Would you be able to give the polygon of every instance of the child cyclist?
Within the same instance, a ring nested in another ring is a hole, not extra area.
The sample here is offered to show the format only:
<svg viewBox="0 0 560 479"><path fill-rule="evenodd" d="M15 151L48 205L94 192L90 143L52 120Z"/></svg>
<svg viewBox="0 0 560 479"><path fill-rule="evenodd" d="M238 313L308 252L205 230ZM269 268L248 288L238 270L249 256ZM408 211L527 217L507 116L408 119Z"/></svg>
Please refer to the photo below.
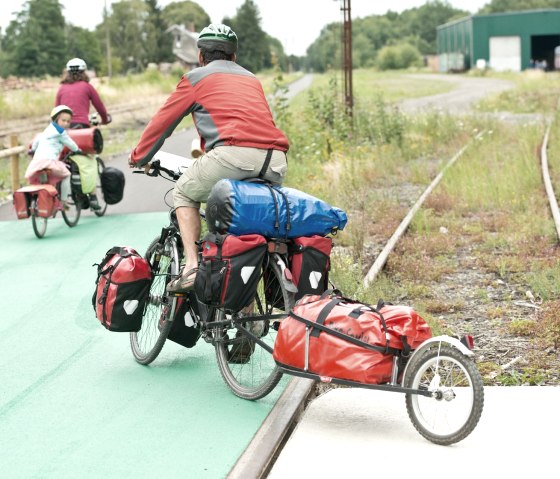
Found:
<svg viewBox="0 0 560 479"><path fill-rule="evenodd" d="M70 173L65 163L59 159L59 155L65 146L74 152L78 152L80 147L72 140L66 131L69 127L72 119L72 111L67 105L60 105L51 110L51 122L45 129L33 142L31 149L34 153L33 158L28 167L25 174L25 178L32 184L41 184L40 176L43 170L48 170L47 182L55 187L57 183L61 182L60 195L63 206L71 196Z"/></svg>

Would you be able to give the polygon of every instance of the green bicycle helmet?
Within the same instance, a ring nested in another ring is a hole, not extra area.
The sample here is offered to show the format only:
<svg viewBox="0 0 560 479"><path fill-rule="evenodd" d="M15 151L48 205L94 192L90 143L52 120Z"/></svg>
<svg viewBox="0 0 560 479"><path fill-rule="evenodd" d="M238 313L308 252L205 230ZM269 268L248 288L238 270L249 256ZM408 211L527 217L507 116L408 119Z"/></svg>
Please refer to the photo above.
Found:
<svg viewBox="0 0 560 479"><path fill-rule="evenodd" d="M198 38L197 45L198 48L208 51L221 51L229 55L237 52L238 40L236 33L228 26L223 24L210 24L201 31Z"/></svg>

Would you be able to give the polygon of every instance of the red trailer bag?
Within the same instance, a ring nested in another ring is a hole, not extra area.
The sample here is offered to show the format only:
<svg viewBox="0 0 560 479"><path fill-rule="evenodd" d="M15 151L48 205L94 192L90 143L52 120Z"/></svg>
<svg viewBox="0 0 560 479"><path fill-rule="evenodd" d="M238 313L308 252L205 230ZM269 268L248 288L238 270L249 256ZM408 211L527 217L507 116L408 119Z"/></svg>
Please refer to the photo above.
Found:
<svg viewBox="0 0 560 479"><path fill-rule="evenodd" d="M128 247L112 247L106 254L101 263L97 265L97 275L96 286L92 301L93 307L97 318L107 330L120 332L136 332L140 330L144 311L146 305L153 276L150 264L133 249Z"/></svg>
<svg viewBox="0 0 560 479"><path fill-rule="evenodd" d="M262 273L262 264L267 246L267 241L263 236L256 234L237 236L229 234L208 233L202 243L202 259L196 277L194 287L198 299L205 304L236 312L249 304L254 298L258 282Z"/></svg>
<svg viewBox="0 0 560 479"><path fill-rule="evenodd" d="M294 238L289 249L289 268L292 274L292 280L298 290L294 299L298 300L307 294L321 294L328 289L328 273L330 269L330 255L332 247L332 242L331 238L316 235L309 237L302 237Z"/></svg>
<svg viewBox="0 0 560 479"><path fill-rule="evenodd" d="M58 193L55 186L48 184L43 184L39 185L31 185L20 188L13 193L13 203L18 219L24 219L29 217L30 213L29 209L32 197L37 195L37 212L38 216L46 218L51 217L56 206L56 198Z"/></svg>
<svg viewBox="0 0 560 479"><path fill-rule="evenodd" d="M379 309L335 294L320 296L304 296L294 307L287 318L281 322L275 343L273 357L280 366L307 372L325 377L343 379L370 384L378 384L390 382L394 355L406 355L431 336L430 327L412 308L406 306L380 305Z"/></svg>

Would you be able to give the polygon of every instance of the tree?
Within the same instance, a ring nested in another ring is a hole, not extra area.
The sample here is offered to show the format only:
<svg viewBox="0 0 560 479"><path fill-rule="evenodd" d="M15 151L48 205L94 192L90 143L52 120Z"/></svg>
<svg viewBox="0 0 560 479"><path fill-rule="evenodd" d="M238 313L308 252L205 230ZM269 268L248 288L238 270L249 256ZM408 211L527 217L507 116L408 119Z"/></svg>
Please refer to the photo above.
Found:
<svg viewBox="0 0 560 479"><path fill-rule="evenodd" d="M269 46L270 50L270 62L265 62L264 67L267 68L274 68L278 67L281 71L286 71L288 67L288 60L284 51L282 43L277 39L268 35L266 35L267 42Z"/></svg>
<svg viewBox="0 0 560 479"><path fill-rule="evenodd" d="M341 34L340 29L341 27L339 23L331 23L322 29L318 39L307 49L307 57L306 64L308 68L314 71L323 72L330 68L340 68L341 64Z"/></svg>
<svg viewBox="0 0 560 479"><path fill-rule="evenodd" d="M165 23L166 28L174 24L182 25L195 31L199 31L210 23L210 17L202 7L196 3L191 1L182 1L178 2L173 2L162 9L162 17Z"/></svg>
<svg viewBox="0 0 560 479"><path fill-rule="evenodd" d="M253 72L257 72L267 65L271 64L271 53L266 33L260 27L261 20L258 8L252 0L246 0L238 9L234 18L224 18L223 22L231 27L236 33L238 37L238 47L237 62L244 67Z"/></svg>
<svg viewBox="0 0 560 479"><path fill-rule="evenodd" d="M501 13L509 11L515 11L537 9L549 9L551 8L560 9L560 0L525 0L521 2L517 0L492 0L480 9L477 13L480 14Z"/></svg>
<svg viewBox="0 0 560 479"><path fill-rule="evenodd" d="M103 23L97 26L97 34L99 39L103 42L105 37L105 22L108 22L112 55L119 61L117 62L125 72L142 70L147 63L147 56L145 50L145 40L147 36L144 31L145 21L149 14L147 5L141 0L122 0L119 2L113 3L111 13L104 19Z"/></svg>
<svg viewBox="0 0 560 479"><path fill-rule="evenodd" d="M456 18L468 15L468 12L451 7L448 2L439 0L432 0L420 7L406 10L401 13L390 11L383 15L373 15L353 21L352 30L354 67L361 67L373 64L382 48L399 44L406 44L423 54L436 53L436 30L437 26ZM323 71L330 66L340 69L341 33L341 23L333 23L324 28L317 39L307 50L307 65L314 70ZM385 65L390 65L398 61L392 49L383 53L384 59L381 63Z"/></svg>
<svg viewBox="0 0 560 479"><path fill-rule="evenodd" d="M66 26L67 50L66 57L69 58L79 57L84 59L88 65L88 69L92 69L97 71L101 68L103 61L102 52L100 42L96 34L89 30L79 27L71 25Z"/></svg>
<svg viewBox="0 0 560 479"><path fill-rule="evenodd" d="M3 49L6 53L6 69L8 73L23 76L38 76L46 74L57 75L62 71L66 61L65 22L62 13L62 7L58 0L27 0L22 9L8 27L3 42Z"/></svg>
<svg viewBox="0 0 560 479"><path fill-rule="evenodd" d="M166 32L168 26L164 20L163 13L157 4L157 0L144 0L147 7L148 15L144 28L144 41L145 57L147 62L152 62L159 63L173 60L172 47L172 38L170 34Z"/></svg>
<svg viewBox="0 0 560 479"><path fill-rule="evenodd" d="M470 13L469 12L460 10L454 8L446 1L435 0L426 2L423 6L403 11L400 20L403 24L403 29L407 34L416 36L423 40L426 46L422 53L427 54L434 54L436 51L436 44L437 26L444 24L453 19L466 16Z"/></svg>

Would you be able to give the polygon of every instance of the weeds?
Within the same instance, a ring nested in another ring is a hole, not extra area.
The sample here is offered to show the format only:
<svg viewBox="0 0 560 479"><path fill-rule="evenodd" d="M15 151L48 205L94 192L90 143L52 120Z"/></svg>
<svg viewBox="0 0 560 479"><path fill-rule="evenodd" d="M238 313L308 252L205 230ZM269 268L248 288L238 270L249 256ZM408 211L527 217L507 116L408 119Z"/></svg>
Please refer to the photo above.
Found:
<svg viewBox="0 0 560 479"><path fill-rule="evenodd" d="M535 329L537 338L546 349L551 347L558 353L560 350L560 300L555 300L546 305L538 318Z"/></svg>

